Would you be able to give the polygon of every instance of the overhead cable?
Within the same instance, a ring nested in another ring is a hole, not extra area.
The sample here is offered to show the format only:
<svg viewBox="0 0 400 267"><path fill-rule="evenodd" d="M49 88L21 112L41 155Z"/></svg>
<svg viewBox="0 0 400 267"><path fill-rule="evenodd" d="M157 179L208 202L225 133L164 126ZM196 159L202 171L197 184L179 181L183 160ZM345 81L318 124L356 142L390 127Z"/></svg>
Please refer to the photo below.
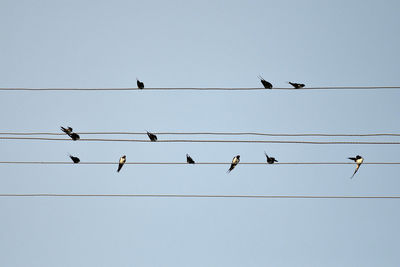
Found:
<svg viewBox="0 0 400 267"><path fill-rule="evenodd" d="M349 141L314 141L282 140L204 140L182 139L173 139L169 140L157 140L157 142L151 142L153 143L266 143L289 144L304 144L327 145L400 145L400 142L392 141L387 142ZM80 140L72 142L80 142L84 141L95 142L128 142L147 143L152 141L148 140L134 139L115 139L93 138L81 138ZM61 138L30 137L0 137L0 140L14 140L47 141L67 141L71 142L71 139Z"/></svg>

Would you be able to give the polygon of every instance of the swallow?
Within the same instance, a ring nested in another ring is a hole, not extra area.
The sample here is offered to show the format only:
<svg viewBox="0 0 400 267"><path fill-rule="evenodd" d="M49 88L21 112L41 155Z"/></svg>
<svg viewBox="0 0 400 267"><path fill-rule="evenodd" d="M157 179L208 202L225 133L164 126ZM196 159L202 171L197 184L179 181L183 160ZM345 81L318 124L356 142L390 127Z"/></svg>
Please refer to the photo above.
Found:
<svg viewBox="0 0 400 267"><path fill-rule="evenodd" d="M147 131L147 134L149 138L152 142L156 142L157 140L157 136L154 134Z"/></svg>
<svg viewBox="0 0 400 267"><path fill-rule="evenodd" d="M73 128L69 127L66 128L62 127L61 126L61 130L68 135L69 135L73 132Z"/></svg>
<svg viewBox="0 0 400 267"><path fill-rule="evenodd" d="M80 161L81 160L77 157L75 157L71 155L69 155L69 156L73 162L74 163L79 163Z"/></svg>
<svg viewBox="0 0 400 267"><path fill-rule="evenodd" d="M68 135L73 139L71 140L74 140L75 141L80 139L80 136L79 135L75 133L72 133Z"/></svg>
<svg viewBox="0 0 400 267"><path fill-rule="evenodd" d="M144 89L144 83L140 81L137 79L137 87L140 89Z"/></svg>
<svg viewBox="0 0 400 267"><path fill-rule="evenodd" d="M126 160L126 155L123 155L119 160L119 164L117 172L119 172L124 164L125 164Z"/></svg>
<svg viewBox="0 0 400 267"><path fill-rule="evenodd" d="M274 162L278 162L274 157L270 157L266 154L265 150L264 153L267 159L267 163L269 164L273 164Z"/></svg>
<svg viewBox="0 0 400 267"><path fill-rule="evenodd" d="M264 88L268 89L272 89L272 87L273 87L271 83L270 83L260 76L257 77L259 78L261 82L264 87Z"/></svg>
<svg viewBox="0 0 400 267"><path fill-rule="evenodd" d="M232 161L231 165L227 172L228 173L230 173L240 161L240 155L238 155L236 156L232 159Z"/></svg>
<svg viewBox="0 0 400 267"><path fill-rule="evenodd" d="M355 157L350 157L347 159L353 160L357 165L355 170L352 176L351 177L352 179L357 172L364 160L364 158L362 156L358 155Z"/></svg>
<svg viewBox="0 0 400 267"><path fill-rule="evenodd" d="M295 88L295 89L299 89L305 87L305 84L299 83L287 82Z"/></svg>
<svg viewBox="0 0 400 267"><path fill-rule="evenodd" d="M190 164L195 164L195 161L187 154L186 153L187 163Z"/></svg>

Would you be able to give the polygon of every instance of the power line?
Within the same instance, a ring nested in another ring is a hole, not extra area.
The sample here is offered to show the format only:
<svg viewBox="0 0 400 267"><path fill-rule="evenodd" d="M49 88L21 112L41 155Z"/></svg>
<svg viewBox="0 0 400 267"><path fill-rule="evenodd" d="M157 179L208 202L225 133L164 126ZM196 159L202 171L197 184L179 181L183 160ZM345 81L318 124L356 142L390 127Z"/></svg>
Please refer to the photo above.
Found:
<svg viewBox="0 0 400 267"><path fill-rule="evenodd" d="M11 193L9 194L0 194L0 197L104 197L111 198L109 197L118 198L209 198L252 199L400 199L400 196L356 196L334 195L327 196L317 195L217 195L189 194L68 194L46 193L29 193L21 194Z"/></svg>
<svg viewBox="0 0 400 267"><path fill-rule="evenodd" d="M400 142L375 142L353 141L302 141L294 140L296 141L280 140L204 140L182 139L173 139L169 140L159 140L151 143L267 143L290 144L304 144L327 145L399 145ZM102 142L133 142L144 143L151 142L150 140L130 139L115 139L93 138L89 138L83 139L83 138L77 141ZM0 137L0 140L24 140L47 141L71 141L71 139L61 138L30 137Z"/></svg>
<svg viewBox="0 0 400 267"><path fill-rule="evenodd" d="M279 87L270 89L260 88L261 87L254 88L244 87L240 88L224 87L210 87L206 88L194 87L182 87L160 88L147 88L143 89L133 88L0 88L0 91L155 91L176 91L180 90L201 91L248 91L261 90L265 91L274 90L288 90L292 91L305 90L366 90L389 89L400 89L400 86L328 86L326 87L306 87L297 89L293 88Z"/></svg>
<svg viewBox="0 0 400 267"><path fill-rule="evenodd" d="M92 162L81 162L78 164L76 164L71 161L0 161L0 164L31 164L54 165L114 165L119 163L117 161L113 162L106 161ZM273 164L268 164L265 162L240 162L239 165L266 165L270 166L275 165L354 165L354 162L277 162ZM192 165L185 162L126 162L125 165ZM400 162L364 162L363 165L400 165ZM197 162L193 165L230 165L232 162Z"/></svg>
<svg viewBox="0 0 400 267"><path fill-rule="evenodd" d="M339 133L341 134L318 133L300 133L296 134L280 133L271 133L249 132L153 132L154 134L159 135L216 135L241 136L245 135L256 136L260 136L283 137L366 137L389 136L400 136L400 133L380 133L358 134L347 134ZM134 132L120 131L118 132L76 132L84 135L146 135L146 132ZM18 136L33 135L45 135L56 136L65 135L65 133L45 132L0 132L0 135L14 135Z"/></svg>

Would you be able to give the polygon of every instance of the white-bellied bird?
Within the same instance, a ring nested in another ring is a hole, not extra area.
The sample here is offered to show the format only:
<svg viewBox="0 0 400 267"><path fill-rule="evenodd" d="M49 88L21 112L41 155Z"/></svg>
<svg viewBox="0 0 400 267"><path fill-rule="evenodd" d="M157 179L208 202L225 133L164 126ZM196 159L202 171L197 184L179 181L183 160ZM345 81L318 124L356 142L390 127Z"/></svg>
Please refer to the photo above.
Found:
<svg viewBox="0 0 400 267"><path fill-rule="evenodd" d="M227 172L230 173L240 161L240 155L235 156L232 160L232 162L230 166L230 167Z"/></svg>
<svg viewBox="0 0 400 267"><path fill-rule="evenodd" d="M121 158L120 156L118 168L117 172L119 172L125 163L126 161L126 157L124 154Z"/></svg>
<svg viewBox="0 0 400 267"><path fill-rule="evenodd" d="M362 156L358 155L355 157L349 157L348 159L352 160L357 164L356 167L356 168L352 176L351 177L352 179L357 172L364 160L364 158Z"/></svg>

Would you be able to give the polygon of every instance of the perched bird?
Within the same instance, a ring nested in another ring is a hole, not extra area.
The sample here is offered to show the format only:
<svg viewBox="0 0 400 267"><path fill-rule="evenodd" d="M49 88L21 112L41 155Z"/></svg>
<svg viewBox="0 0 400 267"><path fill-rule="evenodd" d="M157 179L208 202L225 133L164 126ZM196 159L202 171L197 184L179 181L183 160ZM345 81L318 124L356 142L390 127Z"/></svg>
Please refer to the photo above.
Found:
<svg viewBox="0 0 400 267"><path fill-rule="evenodd" d="M274 157L270 157L266 154L265 150L264 153L267 159L267 163L269 164L273 164L274 162L278 162Z"/></svg>
<svg viewBox="0 0 400 267"><path fill-rule="evenodd" d="M74 140L75 141L80 139L80 136L79 135L75 133L72 133L68 135L73 139L71 140Z"/></svg>
<svg viewBox="0 0 400 267"><path fill-rule="evenodd" d="M364 158L362 156L358 155L355 157L350 157L347 159L353 160L357 165L355 170L352 176L350 177L353 178L353 177L357 172L364 160Z"/></svg>
<svg viewBox="0 0 400 267"><path fill-rule="evenodd" d="M119 164L117 172L119 172L124 164L125 164L126 160L126 155L123 155L119 160Z"/></svg>
<svg viewBox="0 0 400 267"><path fill-rule="evenodd" d="M227 172L230 173L240 161L240 155L238 155L234 157L232 161L231 165Z"/></svg>
<svg viewBox="0 0 400 267"><path fill-rule="evenodd" d="M70 127L66 127L68 128L61 127L61 130L69 136L75 141L80 139L80 136L78 134L74 133L73 134L73 129Z"/></svg>
<svg viewBox="0 0 400 267"><path fill-rule="evenodd" d="M157 140L157 136L154 134L147 131L147 134L149 138L152 142L156 142Z"/></svg>
<svg viewBox="0 0 400 267"><path fill-rule="evenodd" d="M305 84L297 83L289 82L287 82L295 88L295 89L299 89L305 87Z"/></svg>
<svg viewBox="0 0 400 267"><path fill-rule="evenodd" d="M187 163L191 164L195 164L195 161L187 154L186 153Z"/></svg>
<svg viewBox="0 0 400 267"><path fill-rule="evenodd" d="M137 79L137 87L140 89L144 89L144 83L140 81Z"/></svg>
<svg viewBox="0 0 400 267"><path fill-rule="evenodd" d="M68 135L70 135L73 131L74 130L70 127L66 127L68 128L61 127L61 130Z"/></svg>
<svg viewBox="0 0 400 267"><path fill-rule="evenodd" d="M264 88L268 89L272 89L272 87L273 87L271 83L270 83L260 76L257 77L259 78L261 82L264 87Z"/></svg>
<svg viewBox="0 0 400 267"><path fill-rule="evenodd" d="M79 163L80 161L81 160L77 157L75 157L71 155L69 155L69 156L74 163Z"/></svg>

